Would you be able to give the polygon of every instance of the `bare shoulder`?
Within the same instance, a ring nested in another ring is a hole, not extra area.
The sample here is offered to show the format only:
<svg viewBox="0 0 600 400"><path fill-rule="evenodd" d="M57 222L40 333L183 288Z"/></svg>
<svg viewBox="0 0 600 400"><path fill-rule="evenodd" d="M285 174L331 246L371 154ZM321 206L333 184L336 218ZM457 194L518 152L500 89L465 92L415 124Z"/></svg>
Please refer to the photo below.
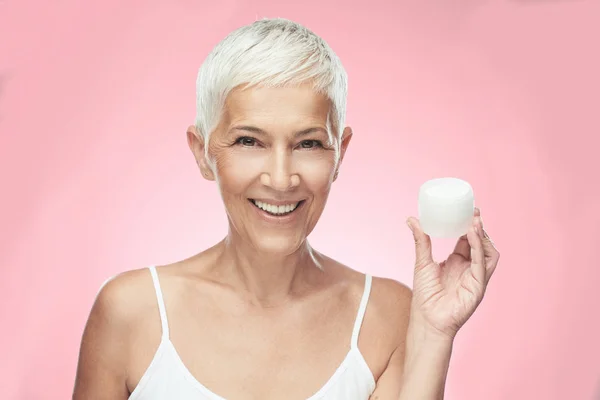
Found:
<svg viewBox="0 0 600 400"><path fill-rule="evenodd" d="M93 304L86 327L86 333L91 334L98 332L108 335L114 334L119 343L124 343L135 336L136 332L145 325L145 321L150 318L154 320L156 316L157 302L152 277L148 268L129 270L109 278L102 285Z"/></svg>
<svg viewBox="0 0 600 400"><path fill-rule="evenodd" d="M376 308L386 317L391 317L401 311L408 311L412 300L412 289L405 284L391 278L379 277L374 276L372 282L372 289L371 300L375 308Z"/></svg>
<svg viewBox="0 0 600 400"><path fill-rule="evenodd" d="M406 285L391 278L373 278L371 313L371 335L381 342L385 343L382 349L385 355L385 363L376 370L377 386L372 398L398 398L404 370L405 351L412 299L412 290Z"/></svg>
<svg viewBox="0 0 600 400"><path fill-rule="evenodd" d="M412 289L405 284L396 280L384 277L372 276L371 288L359 339L359 347L377 382L388 380L395 382L401 377L412 298ZM344 276L344 280L350 282L355 293L364 290L365 274L346 266L338 265L337 271Z"/></svg>
<svg viewBox="0 0 600 400"><path fill-rule="evenodd" d="M380 342L385 343L390 350L403 345L408 324L412 299L412 289L405 284L390 278L373 276L371 288L363 328L373 337L377 337ZM352 282L356 289L361 291L364 286L365 274L333 260L335 264L338 275L343 275L345 280Z"/></svg>
<svg viewBox="0 0 600 400"><path fill-rule="evenodd" d="M128 350L130 342L139 321L152 306L153 292L150 273L147 269L140 269L127 271L110 278L101 287L97 294L84 329L81 344L73 398L77 399L90 398L110 398L114 399L127 398L126 378Z"/></svg>
<svg viewBox="0 0 600 400"><path fill-rule="evenodd" d="M153 287L151 275L147 268L126 271L112 277L103 283L98 293L91 313L98 313L107 316L111 318L110 323L129 325L140 315L139 312L148 307L156 307Z"/></svg>
<svg viewBox="0 0 600 400"><path fill-rule="evenodd" d="M382 322L381 326L392 331L396 330L407 324L408 320L410 307L412 300L412 289L405 284L390 278L373 276L367 311L368 318L376 320L377 325ZM328 257L329 264L333 266L334 274L339 277L344 281L351 282L352 286L361 291L364 287L365 277L365 273L356 270Z"/></svg>
<svg viewBox="0 0 600 400"><path fill-rule="evenodd" d="M410 314L410 308L412 300L412 290L405 284L393 279L381 277L373 277L371 293L369 304L371 316L391 340L397 345L404 343L406 331Z"/></svg>

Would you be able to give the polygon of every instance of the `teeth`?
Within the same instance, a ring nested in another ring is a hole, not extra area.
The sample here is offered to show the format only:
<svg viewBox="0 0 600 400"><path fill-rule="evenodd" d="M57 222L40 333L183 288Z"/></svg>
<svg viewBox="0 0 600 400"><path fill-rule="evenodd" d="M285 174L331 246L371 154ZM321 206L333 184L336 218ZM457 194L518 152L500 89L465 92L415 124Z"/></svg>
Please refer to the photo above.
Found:
<svg viewBox="0 0 600 400"><path fill-rule="evenodd" d="M258 207L270 213L275 214L283 214L288 213L292 211L297 207L299 203L295 203L286 205L281 205L279 206L270 204L255 200L252 202Z"/></svg>

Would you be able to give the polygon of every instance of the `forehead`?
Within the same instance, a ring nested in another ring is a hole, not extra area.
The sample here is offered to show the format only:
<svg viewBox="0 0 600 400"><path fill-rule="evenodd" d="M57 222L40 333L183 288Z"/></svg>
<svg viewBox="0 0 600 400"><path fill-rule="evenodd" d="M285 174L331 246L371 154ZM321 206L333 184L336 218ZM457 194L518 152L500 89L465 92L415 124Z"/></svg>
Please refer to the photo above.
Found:
<svg viewBox="0 0 600 400"><path fill-rule="evenodd" d="M326 96L315 91L308 85L293 87L254 87L243 90L239 89L232 90L226 100L224 112L224 120L229 124L237 123L242 121L260 123L295 124L317 123L326 124L331 104Z"/></svg>

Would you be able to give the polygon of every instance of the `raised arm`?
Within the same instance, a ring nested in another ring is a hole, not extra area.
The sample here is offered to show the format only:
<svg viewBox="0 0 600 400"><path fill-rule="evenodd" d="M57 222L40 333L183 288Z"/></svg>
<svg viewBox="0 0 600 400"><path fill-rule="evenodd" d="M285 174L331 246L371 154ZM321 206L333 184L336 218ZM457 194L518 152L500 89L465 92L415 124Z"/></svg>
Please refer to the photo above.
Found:
<svg viewBox="0 0 600 400"><path fill-rule="evenodd" d="M371 396L369 400L418 400L443 399L443 394L452 348L453 341L447 338L428 331L425 325L419 323L417 318L410 318L404 341L397 347L390 359L388 365L378 381L376 389Z"/></svg>
<svg viewBox="0 0 600 400"><path fill-rule="evenodd" d="M427 325L420 323L417 318L411 318L407 335L406 353L402 381L402 385L399 397L394 397L393 400L442 400L444 396L445 385L453 346L453 339L428 330Z"/></svg>
<svg viewBox="0 0 600 400"><path fill-rule="evenodd" d="M499 253L483 228L480 210L476 208L474 213L473 224L466 235L458 239L454 250L445 261L438 263L433 260L430 236L425 234L416 218L410 218L407 222L414 236L416 248L416 258L410 321L407 334L406 353L400 400L443 400L445 385L454 339L459 330L473 314L483 299L489 281L496 268L499 258Z"/></svg>
<svg viewBox="0 0 600 400"><path fill-rule="evenodd" d="M433 262L431 240L422 230L417 219L411 217L408 222L414 236L416 248L416 256L414 282L404 346L400 344L392 356L388 366L379 380L371 400L442 400L455 336L459 330L473 314L483 299L488 283L498 264L499 254L490 238L483 228L480 211L476 208L473 224L468 233L459 239L452 254L442 263ZM405 315L407 310L401 309L398 314Z"/></svg>

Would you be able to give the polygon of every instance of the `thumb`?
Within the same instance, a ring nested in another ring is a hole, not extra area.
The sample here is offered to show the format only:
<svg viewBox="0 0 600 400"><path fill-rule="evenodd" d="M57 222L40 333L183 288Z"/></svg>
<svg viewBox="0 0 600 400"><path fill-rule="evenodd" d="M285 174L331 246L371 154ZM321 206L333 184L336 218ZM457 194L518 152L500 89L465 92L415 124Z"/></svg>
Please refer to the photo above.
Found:
<svg viewBox="0 0 600 400"><path fill-rule="evenodd" d="M406 222L413 234L414 239L415 243L416 255L416 266L424 266L429 264L433 262L431 240L429 236L423 232L420 225L419 220L413 217L409 217Z"/></svg>

